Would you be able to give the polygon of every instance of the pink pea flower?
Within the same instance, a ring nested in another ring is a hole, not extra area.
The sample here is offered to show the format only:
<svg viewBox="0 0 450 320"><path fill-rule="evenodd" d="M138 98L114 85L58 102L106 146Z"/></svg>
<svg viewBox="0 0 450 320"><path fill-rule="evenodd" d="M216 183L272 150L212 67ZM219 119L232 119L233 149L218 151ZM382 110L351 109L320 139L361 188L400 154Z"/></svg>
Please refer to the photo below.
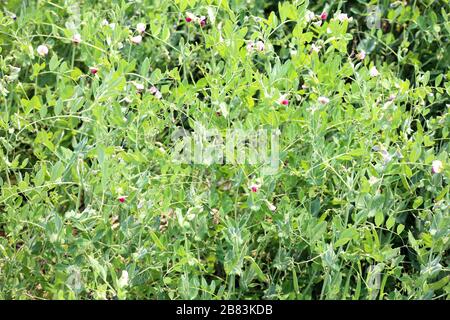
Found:
<svg viewBox="0 0 450 320"><path fill-rule="evenodd" d="M162 95L160 91L154 86L152 86L149 90L149 92L155 96L155 98L160 99L162 98Z"/></svg>
<svg viewBox="0 0 450 320"><path fill-rule="evenodd" d="M278 103L285 106L289 104L289 100L287 99L285 95L283 95L278 99Z"/></svg>
<svg viewBox="0 0 450 320"><path fill-rule="evenodd" d="M193 14L189 12L186 13L185 21L188 23L189 23L195 20L198 20L198 18Z"/></svg>
<svg viewBox="0 0 450 320"><path fill-rule="evenodd" d="M252 185L250 188L253 193L254 193L258 192L259 188L260 187L256 185Z"/></svg>
<svg viewBox="0 0 450 320"><path fill-rule="evenodd" d="M89 67L89 69L90 73L94 75L98 72L98 68L96 67Z"/></svg>
<svg viewBox="0 0 450 320"><path fill-rule="evenodd" d="M135 86L138 92L142 92L144 89L144 85L140 83L134 83Z"/></svg>
<svg viewBox="0 0 450 320"><path fill-rule="evenodd" d="M155 94L158 90L155 86L152 86L149 90L149 91L151 94Z"/></svg>
<svg viewBox="0 0 450 320"><path fill-rule="evenodd" d="M200 26L203 27L206 25L206 18L205 16L201 16L199 19Z"/></svg>
<svg viewBox="0 0 450 320"><path fill-rule="evenodd" d="M76 44L76 45L80 43L81 43L81 36L80 34L77 34L73 35L72 39L72 43Z"/></svg>
<svg viewBox="0 0 450 320"><path fill-rule="evenodd" d="M256 44L256 46L259 51L263 51L265 50L265 46L264 42L260 41L257 41Z"/></svg>
<svg viewBox="0 0 450 320"><path fill-rule="evenodd" d="M307 10L305 17L305 18L307 22L311 22L315 17L315 16L314 12L313 12L309 10Z"/></svg>
<svg viewBox="0 0 450 320"><path fill-rule="evenodd" d="M374 66L370 69L369 73L371 77L377 77L379 74L379 72L375 66Z"/></svg>
<svg viewBox="0 0 450 320"><path fill-rule="evenodd" d="M141 34L143 34L145 32L146 28L146 24L142 23L138 23L136 27L136 30Z"/></svg>
<svg viewBox="0 0 450 320"><path fill-rule="evenodd" d="M39 45L37 48L37 52L39 55L43 57L47 55L49 51L47 46L45 45Z"/></svg>
<svg viewBox="0 0 450 320"><path fill-rule="evenodd" d="M124 203L126 199L126 196L120 196L117 198L120 203Z"/></svg>
<svg viewBox="0 0 450 320"><path fill-rule="evenodd" d="M356 58L360 60L364 60L366 56L366 52L363 50L361 50L356 56Z"/></svg>
<svg viewBox="0 0 450 320"><path fill-rule="evenodd" d="M327 11L326 13L325 11L321 13L320 18L322 20L326 20L328 16Z"/></svg>
<svg viewBox="0 0 450 320"><path fill-rule="evenodd" d="M246 47L246 48L249 53L253 52L255 44L254 42L250 40L247 44Z"/></svg>
<svg viewBox="0 0 450 320"><path fill-rule="evenodd" d="M319 98L318 96L318 102L324 105L329 103L330 100L328 100L330 99L324 96L320 96Z"/></svg>
<svg viewBox="0 0 450 320"><path fill-rule="evenodd" d="M142 40L142 36L140 35L136 35L138 36L135 36L131 38L131 42L134 44L140 44Z"/></svg>

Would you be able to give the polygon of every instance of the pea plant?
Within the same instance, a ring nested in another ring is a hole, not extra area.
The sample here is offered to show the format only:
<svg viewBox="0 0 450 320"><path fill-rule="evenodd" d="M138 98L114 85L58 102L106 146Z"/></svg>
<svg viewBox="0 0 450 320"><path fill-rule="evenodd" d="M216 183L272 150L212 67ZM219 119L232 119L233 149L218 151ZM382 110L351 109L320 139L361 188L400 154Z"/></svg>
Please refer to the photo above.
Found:
<svg viewBox="0 0 450 320"><path fill-rule="evenodd" d="M131 1L81 0L11 0L2 2L0 22L0 299L448 299L450 290L449 252L450 224L449 209L450 47L449 1L315 1L139 0Z"/></svg>

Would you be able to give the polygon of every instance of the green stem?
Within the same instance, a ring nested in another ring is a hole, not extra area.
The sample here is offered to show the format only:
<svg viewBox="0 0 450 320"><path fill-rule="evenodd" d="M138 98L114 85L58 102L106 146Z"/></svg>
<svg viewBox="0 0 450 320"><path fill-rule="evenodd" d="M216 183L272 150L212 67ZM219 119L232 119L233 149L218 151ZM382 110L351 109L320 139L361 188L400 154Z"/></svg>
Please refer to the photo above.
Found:
<svg viewBox="0 0 450 320"><path fill-rule="evenodd" d="M71 65L71 69L75 68L74 67L75 53L76 48L75 47L75 45L72 50Z"/></svg>

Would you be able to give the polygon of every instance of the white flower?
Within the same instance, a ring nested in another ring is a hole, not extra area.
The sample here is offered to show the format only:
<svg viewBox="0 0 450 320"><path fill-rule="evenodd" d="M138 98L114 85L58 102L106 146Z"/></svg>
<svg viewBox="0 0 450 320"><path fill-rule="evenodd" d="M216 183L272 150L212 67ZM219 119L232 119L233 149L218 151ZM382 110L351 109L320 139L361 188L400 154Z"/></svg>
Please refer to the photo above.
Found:
<svg viewBox="0 0 450 320"><path fill-rule="evenodd" d="M264 51L265 47L265 46L264 42L260 41L257 41L256 44L257 49L260 51Z"/></svg>
<svg viewBox="0 0 450 320"><path fill-rule="evenodd" d="M142 40L142 36L140 35L136 35L138 36L135 36L131 38L131 42L135 44L140 44Z"/></svg>
<svg viewBox="0 0 450 320"><path fill-rule="evenodd" d="M136 29L140 34L141 32L141 34L145 32L146 28L146 24L142 23L138 23L136 27Z"/></svg>
<svg viewBox="0 0 450 320"><path fill-rule="evenodd" d="M375 66L374 66L370 69L369 73L371 77L377 77L379 74L379 72Z"/></svg>
<svg viewBox="0 0 450 320"><path fill-rule="evenodd" d="M385 165L392 161L392 155L387 152L387 151L383 149L382 151L381 149L381 152L383 159Z"/></svg>
<svg viewBox="0 0 450 320"><path fill-rule="evenodd" d="M108 20L104 19L101 23L102 26L108 26L109 24Z"/></svg>
<svg viewBox="0 0 450 320"><path fill-rule="evenodd" d="M315 16L314 12L313 12L309 10L307 10L305 16L305 20L308 22L312 21L315 17Z"/></svg>
<svg viewBox="0 0 450 320"><path fill-rule="evenodd" d="M368 181L370 185L372 185L376 184L379 180L379 179L373 176L371 176Z"/></svg>
<svg viewBox="0 0 450 320"><path fill-rule="evenodd" d="M356 56L356 58L360 60L364 60L366 56L366 52L363 50L361 50Z"/></svg>
<svg viewBox="0 0 450 320"><path fill-rule="evenodd" d="M342 22L347 21L351 21L354 19L347 17L349 16L345 13L339 13L336 17L338 20Z"/></svg>
<svg viewBox="0 0 450 320"><path fill-rule="evenodd" d="M434 160L432 163L432 172L434 173L438 173L442 172L443 168L443 165L441 161L439 160Z"/></svg>
<svg viewBox="0 0 450 320"><path fill-rule="evenodd" d="M314 44L312 44L311 49L313 51L318 53L320 51L321 47L322 46L317 46Z"/></svg>
<svg viewBox="0 0 450 320"><path fill-rule="evenodd" d="M129 276L127 271L125 270L123 270L120 278L118 281L118 285L121 287L124 287L128 285L129 280Z"/></svg>
<svg viewBox="0 0 450 320"><path fill-rule="evenodd" d="M250 40L247 44L246 47L247 50L250 54L254 49L255 44L254 42Z"/></svg>
<svg viewBox="0 0 450 320"><path fill-rule="evenodd" d="M319 96L321 97L318 97L318 102L324 105L329 103L330 99L329 101L329 98L323 96Z"/></svg>
<svg viewBox="0 0 450 320"><path fill-rule="evenodd" d="M81 41L81 35L79 34L74 34L72 38L72 42L75 44L79 44Z"/></svg>
<svg viewBox="0 0 450 320"><path fill-rule="evenodd" d="M144 90L144 85L140 83L134 83L135 86L138 91L140 91Z"/></svg>
<svg viewBox="0 0 450 320"><path fill-rule="evenodd" d="M162 97L162 95L160 91L154 86L152 86L149 90L150 93L154 95L157 99L161 99Z"/></svg>
<svg viewBox="0 0 450 320"><path fill-rule="evenodd" d="M393 105L393 101L386 101L388 102L384 103L382 108L385 109L387 109Z"/></svg>
<svg viewBox="0 0 450 320"><path fill-rule="evenodd" d="M124 102L128 104L132 102L132 99L128 97L124 97L123 99L118 102Z"/></svg>
<svg viewBox="0 0 450 320"><path fill-rule="evenodd" d="M48 51L48 47L45 45L39 45L37 48L37 53L41 56L43 57L47 55L49 50Z"/></svg>
<svg viewBox="0 0 450 320"><path fill-rule="evenodd" d="M152 86L149 90L150 93L152 94L156 94L157 91L158 93L158 89L154 86Z"/></svg>
<svg viewBox="0 0 450 320"><path fill-rule="evenodd" d="M273 212L276 211L277 207L276 209L276 206L271 203L267 200L265 200L266 203L269 210Z"/></svg>

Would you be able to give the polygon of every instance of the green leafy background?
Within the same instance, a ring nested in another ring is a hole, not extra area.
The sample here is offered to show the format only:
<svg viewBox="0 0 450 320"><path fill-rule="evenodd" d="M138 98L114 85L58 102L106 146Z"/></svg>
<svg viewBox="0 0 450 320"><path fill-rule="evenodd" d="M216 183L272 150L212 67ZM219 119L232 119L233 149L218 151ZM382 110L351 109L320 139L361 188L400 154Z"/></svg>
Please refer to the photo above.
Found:
<svg viewBox="0 0 450 320"><path fill-rule="evenodd" d="M448 41L450 34L449 1L261 1L192 0L160 1L19 0L2 2L0 29L0 299L448 299L449 290L449 128L450 82ZM190 130L200 126L221 130L275 128L280 130L280 168L274 175L264 175L258 165L212 165L174 164L171 159L171 134L180 126ZM138 22L147 24L142 43L135 45L130 42ZM317 15L326 10L328 17L321 25L305 20L309 9ZM147 91L136 93L136 83L157 87L163 96L160 100ZM246 46L249 40L265 42L265 51L248 53ZM208 18L205 26L184 21L187 12ZM377 6L380 17L377 27L367 24L372 6ZM260 191L252 193L248 187L257 178L261 179ZM44 43L50 54L41 58L35 49ZM443 171L432 173L432 161L441 160ZM346 12L352 21L339 21L333 15ZM284 93L289 99L288 107L275 102ZM70 39L78 32L83 42L76 46ZM319 95L331 99L325 106L317 102ZM369 71L375 65L380 75L371 78ZM367 55L363 62L355 57L363 49ZM93 65L100 70L95 76L88 71ZM127 196L122 204L118 196Z"/></svg>

